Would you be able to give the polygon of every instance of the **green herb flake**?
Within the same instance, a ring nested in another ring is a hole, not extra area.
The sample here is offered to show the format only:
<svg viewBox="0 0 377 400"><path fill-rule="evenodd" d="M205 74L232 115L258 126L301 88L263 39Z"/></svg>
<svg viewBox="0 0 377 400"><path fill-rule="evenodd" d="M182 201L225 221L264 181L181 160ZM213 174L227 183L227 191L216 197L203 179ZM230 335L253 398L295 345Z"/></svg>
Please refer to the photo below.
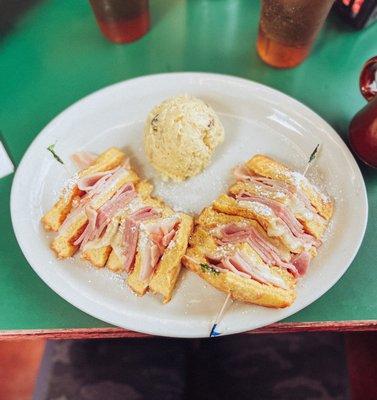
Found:
<svg viewBox="0 0 377 400"><path fill-rule="evenodd" d="M55 144L52 144L48 146L47 149L58 162L64 165L64 164L63 160L59 157L55 151Z"/></svg>
<svg viewBox="0 0 377 400"><path fill-rule="evenodd" d="M215 275L219 275L220 273L220 271L218 271L212 267L210 266L206 263L201 263L200 265L203 272L207 272Z"/></svg>

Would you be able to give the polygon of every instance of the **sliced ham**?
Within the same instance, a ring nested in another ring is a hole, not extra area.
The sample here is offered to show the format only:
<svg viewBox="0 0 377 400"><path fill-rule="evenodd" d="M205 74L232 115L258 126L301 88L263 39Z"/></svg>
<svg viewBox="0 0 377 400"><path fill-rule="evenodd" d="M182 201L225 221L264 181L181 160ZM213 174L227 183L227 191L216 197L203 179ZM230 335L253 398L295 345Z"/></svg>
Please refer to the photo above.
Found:
<svg viewBox="0 0 377 400"><path fill-rule="evenodd" d="M94 188L95 186L99 181L103 182L105 180L104 178L105 176L107 180L111 175L112 174L108 172L110 171L104 171L106 172L101 171L103 172L96 172L92 174L85 176L84 176L78 180L77 185L79 189L83 191L88 192Z"/></svg>
<svg viewBox="0 0 377 400"><path fill-rule="evenodd" d="M300 276L303 276L306 272L309 266L311 258L309 253L307 252L302 252L301 254L297 254L293 255L291 261L292 263L296 268Z"/></svg>
<svg viewBox="0 0 377 400"><path fill-rule="evenodd" d="M154 243L159 248L161 252L163 252L165 247L162 243L162 237L161 232L153 232L149 234L149 237L153 244Z"/></svg>
<svg viewBox="0 0 377 400"><path fill-rule="evenodd" d="M176 231L174 228L172 229L162 237L162 245L165 247L167 247L173 239L176 233Z"/></svg>
<svg viewBox="0 0 377 400"><path fill-rule="evenodd" d="M264 205L271 209L277 217L281 219L286 225L294 237L301 239L304 244L313 245L317 247L322 243L316 239L311 235L305 233L302 226L293 214L288 207L274 200L259 196L249 194L245 192L243 192L236 196L238 200L256 202Z"/></svg>
<svg viewBox="0 0 377 400"><path fill-rule="evenodd" d="M287 289L287 286L284 280L279 276L272 273L270 269L267 265L259 264L255 262L250 255L245 252L240 251L235 255L237 258L236 262L243 260L242 268L243 268L245 272L249 273L252 278L262 283L268 284L285 289Z"/></svg>
<svg viewBox="0 0 377 400"><path fill-rule="evenodd" d="M246 167L245 165L239 165L234 168L233 173L234 177L239 181L249 181L254 177Z"/></svg>
<svg viewBox="0 0 377 400"><path fill-rule="evenodd" d="M277 192L281 192L287 195L293 194L295 190L294 186L288 184L282 181L274 180L274 179L257 176L253 177L252 176L252 181L262 185L266 189L270 188Z"/></svg>
<svg viewBox="0 0 377 400"><path fill-rule="evenodd" d="M93 209L90 205L85 208L89 221L83 233L74 243L76 245L80 244L80 248L84 247L88 241L99 239L115 214L125 207L126 204L136 196L136 192L132 183L127 183L120 188L109 201L108 201L97 211Z"/></svg>
<svg viewBox="0 0 377 400"><path fill-rule="evenodd" d="M175 235L177 230L177 226L179 222L179 218L173 218L166 218L165 220L161 220L153 224L147 225L145 229L149 234L149 236L152 240L159 248L164 250L170 243L172 239L173 239Z"/></svg>
<svg viewBox="0 0 377 400"><path fill-rule="evenodd" d="M320 218L324 218L317 213L317 211L310 202L308 198L300 188L298 185L295 185L265 177L255 175L248 170L244 165L240 165L234 169L233 173L237 180L247 182L252 182L257 183L263 185L264 189L276 192L279 191L289 196L295 194L299 201L303 203L304 207L313 213L317 214Z"/></svg>
<svg viewBox="0 0 377 400"><path fill-rule="evenodd" d="M140 222L148 220L152 218L160 216L161 214L159 211L150 206L146 206L137 210L131 214L130 214L129 218L135 221Z"/></svg>
<svg viewBox="0 0 377 400"><path fill-rule="evenodd" d="M239 252L236 252L231 258L230 256L229 262L239 271L244 273L248 275L254 279L259 281L262 283L268 283L268 282L262 279L258 279L258 276L254 273L253 268L253 267L250 262L249 262L245 259L245 255L240 255L243 253Z"/></svg>
<svg viewBox="0 0 377 400"><path fill-rule="evenodd" d="M122 246L122 253L123 265L126 272L129 272L134 262L134 261L138 239L139 232L138 225L134 220L127 219L122 222L121 229L123 231L123 235L121 244Z"/></svg>
<svg viewBox="0 0 377 400"><path fill-rule="evenodd" d="M172 216L158 221L154 223L150 223L143 226L142 238L141 242L142 260L140 275L140 280L145 280L149 278L163 254L166 248L170 243L174 237L180 220L178 216Z"/></svg>
<svg viewBox="0 0 377 400"><path fill-rule="evenodd" d="M140 250L142 254L140 262L140 271L139 276L140 280L144 281L145 280L149 277L152 272L151 257L151 253L152 249L151 246L152 244L150 240L146 237L143 241L143 246L141 246Z"/></svg>
<svg viewBox="0 0 377 400"><path fill-rule="evenodd" d="M145 225L145 230L149 233L161 232L164 235L171 231L179 222L180 220L179 216L175 215L175 216L165 218L154 223L152 223Z"/></svg>
<svg viewBox="0 0 377 400"><path fill-rule="evenodd" d="M264 284L271 285L285 289L287 289L287 286L282 278L272 273L267 265L260 265L256 263L252 259L247 253L241 251L237 251L233 254L231 254L221 257L215 255L207 254L206 257L211 267L220 272L229 271L246 278L250 278Z"/></svg>
<svg viewBox="0 0 377 400"><path fill-rule="evenodd" d="M139 276L141 280L148 280L152 273L163 253L159 247L149 238L148 238L144 247L143 248L143 253L140 272Z"/></svg>
<svg viewBox="0 0 377 400"><path fill-rule="evenodd" d="M278 248L277 248L254 227L250 226L251 227L240 226L234 223L225 225L220 229L220 234L218 237L222 243L236 243L247 242L259 255L266 264L273 265L289 270L295 277L299 274L296 268L292 263L284 261L280 256Z"/></svg>
<svg viewBox="0 0 377 400"><path fill-rule="evenodd" d="M80 215L85 213L83 206L78 202L75 207L72 208L72 209L65 219L62 225L60 226L59 231L60 234L63 234L70 226Z"/></svg>
<svg viewBox="0 0 377 400"><path fill-rule="evenodd" d="M233 262L232 263L228 257L223 259L222 259L220 264L223 268L232 272L238 275L243 277L250 278L250 275L244 272L240 269L236 268L236 267Z"/></svg>
<svg viewBox="0 0 377 400"><path fill-rule="evenodd" d="M154 243L152 243L151 246L151 259L149 275L147 277L148 279L153 269L154 269L163 253L159 247Z"/></svg>
<svg viewBox="0 0 377 400"><path fill-rule="evenodd" d="M211 264L216 264L214 265L221 263L222 257L218 255L215 255L211 253L206 253L205 256L207 261Z"/></svg>
<svg viewBox="0 0 377 400"><path fill-rule="evenodd" d="M260 234L257 229L253 228L250 236L249 243L258 253L266 264L275 265L282 268L286 269L291 272L294 276L298 276L298 272L295 266L290 262L286 262L280 257L278 249L271 243Z"/></svg>
<svg viewBox="0 0 377 400"><path fill-rule="evenodd" d="M77 152L71 155L71 159L79 170L83 169L88 167L93 164L96 159L97 159L98 155L94 153L85 151L80 151L82 152Z"/></svg>
<svg viewBox="0 0 377 400"><path fill-rule="evenodd" d="M230 224L225 225L221 228L219 237L223 243L235 243L247 240L250 234L250 227L245 226L241 226L234 223L230 223Z"/></svg>
<svg viewBox="0 0 377 400"><path fill-rule="evenodd" d="M240 165L234 169L233 173L237 180L246 182L250 182L257 183L263 186L265 190L275 191L279 191L285 194L289 194L294 192L295 190L294 186L288 184L282 181L275 180L270 178L263 177L255 175L248 170L244 165Z"/></svg>
<svg viewBox="0 0 377 400"><path fill-rule="evenodd" d="M134 187L133 183L126 183L115 193L113 197L100 208L98 212L97 227L97 232L96 236L99 237L113 217L115 215L125 207L137 194Z"/></svg>
<svg viewBox="0 0 377 400"><path fill-rule="evenodd" d="M127 217L121 224L117 232L111 242L113 248L124 267L125 271L129 272L134 264L135 255L139 236L139 227L141 221L152 218L160 214L151 207L143 207L138 210ZM134 186L129 184L119 190L114 196L114 201L112 205L107 208L108 215L116 215L116 210L119 210L118 203L130 202L134 198ZM144 244L142 248L143 257L141 259L141 271L143 271L143 276L148 276L148 272L151 266L151 262L155 262L156 256L156 252L148 238L144 238L144 242L149 242L147 246ZM108 221L105 217L103 221ZM141 237L139 242L143 241ZM127 193L127 197L123 195ZM105 233L106 236L107 229Z"/></svg>
<svg viewBox="0 0 377 400"><path fill-rule="evenodd" d="M270 208L274 212L276 216L282 219L288 226L292 232L298 238L302 232L303 234L303 227L298 221L290 210L286 206L282 204L277 201L264 197L255 195L251 195L245 192L238 194L236 199L256 202L264 205Z"/></svg>
<svg viewBox="0 0 377 400"><path fill-rule="evenodd" d="M121 166L119 166L114 169L106 172L106 174L101 177L92 187L88 188L87 192L89 197L93 199L98 196L105 192L115 185L118 179L122 177L123 174L128 174L127 170Z"/></svg>
<svg viewBox="0 0 377 400"><path fill-rule="evenodd" d="M118 231L119 224L119 220L112 220L107 226L104 233L101 237L95 238L95 240L92 240L86 243L82 250L85 251L93 249L99 249L110 245Z"/></svg>
<svg viewBox="0 0 377 400"><path fill-rule="evenodd" d="M87 216L88 220L88 222L84 230L80 236L76 240L73 244L76 246L80 245L80 248L84 247L86 243L94 237L95 229L96 229L97 211L94 209L89 205L85 207L85 212Z"/></svg>

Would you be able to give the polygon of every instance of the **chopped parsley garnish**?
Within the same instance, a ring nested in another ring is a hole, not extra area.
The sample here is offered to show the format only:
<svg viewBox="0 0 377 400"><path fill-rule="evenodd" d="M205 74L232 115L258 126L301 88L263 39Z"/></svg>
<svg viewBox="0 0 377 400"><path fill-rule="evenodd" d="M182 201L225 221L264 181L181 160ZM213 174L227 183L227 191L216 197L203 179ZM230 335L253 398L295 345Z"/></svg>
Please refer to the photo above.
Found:
<svg viewBox="0 0 377 400"><path fill-rule="evenodd" d="M52 144L48 146L47 149L58 162L64 165L64 164L63 160L59 157L55 151L55 144Z"/></svg>
<svg viewBox="0 0 377 400"><path fill-rule="evenodd" d="M210 266L206 263L201 263L200 265L203 272L206 272L211 273L216 275L220 274L220 271L218 271L214 268Z"/></svg>

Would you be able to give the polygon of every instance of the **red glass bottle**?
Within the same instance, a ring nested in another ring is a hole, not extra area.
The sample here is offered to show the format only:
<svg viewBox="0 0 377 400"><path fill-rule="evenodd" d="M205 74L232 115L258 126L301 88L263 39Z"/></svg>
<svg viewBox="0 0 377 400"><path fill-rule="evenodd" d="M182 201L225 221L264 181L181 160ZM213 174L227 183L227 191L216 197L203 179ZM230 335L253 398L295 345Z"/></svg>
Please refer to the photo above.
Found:
<svg viewBox="0 0 377 400"><path fill-rule="evenodd" d="M349 138L351 147L361 160L372 167L377 168L377 55L366 62L360 76L360 89L363 96L369 103L355 115L350 124L349 131Z"/></svg>
<svg viewBox="0 0 377 400"><path fill-rule="evenodd" d="M97 22L104 36L114 43L127 43L135 41L148 32L150 24L149 5L148 0L90 0Z"/></svg>

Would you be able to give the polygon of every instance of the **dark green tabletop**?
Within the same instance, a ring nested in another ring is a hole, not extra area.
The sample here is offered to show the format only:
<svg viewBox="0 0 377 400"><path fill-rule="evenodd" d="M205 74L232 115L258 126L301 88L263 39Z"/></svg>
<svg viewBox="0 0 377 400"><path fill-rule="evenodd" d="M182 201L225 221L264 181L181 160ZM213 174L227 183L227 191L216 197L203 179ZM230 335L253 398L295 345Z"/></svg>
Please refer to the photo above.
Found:
<svg viewBox="0 0 377 400"><path fill-rule="evenodd" d="M104 86L137 76L170 71L206 71L236 75L269 85L294 97L310 107L330 123L343 138L347 141L347 127L352 116L365 104L358 91L358 74L365 60L377 54L377 24L361 32L353 31L332 15L316 44L310 59L297 68L290 70L275 70L262 63L256 54L255 44L259 14L259 2L246 0L151 0L152 29L144 38L130 45L116 45L108 42L100 35L87 0L52 0L43 2L33 8L19 21L11 32L0 40L0 129L12 157L17 165L31 141L52 118L78 99ZM23 257L12 230L8 203L13 176L0 179L0 331L84 328L99 329L108 325L85 314L64 301L41 281ZM306 322L315 322L312 326L324 326L316 322L329 321L350 321L342 325L348 329L363 325L374 326L377 322L377 171L362 167L369 198L369 221L366 235L360 251L348 271L336 285L320 299L302 311L288 318L286 327L307 326Z"/></svg>

